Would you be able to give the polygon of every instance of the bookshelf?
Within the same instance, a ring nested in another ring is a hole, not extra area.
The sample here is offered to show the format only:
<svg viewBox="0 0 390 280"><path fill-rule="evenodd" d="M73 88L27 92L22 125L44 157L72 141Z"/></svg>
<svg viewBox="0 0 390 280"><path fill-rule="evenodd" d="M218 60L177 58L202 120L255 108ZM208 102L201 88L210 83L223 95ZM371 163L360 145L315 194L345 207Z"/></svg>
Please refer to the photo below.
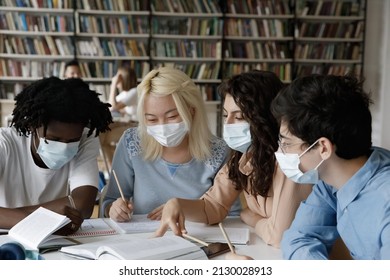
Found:
<svg viewBox="0 0 390 280"><path fill-rule="evenodd" d="M77 1L77 8L75 13L76 29L75 40L76 56L80 64L83 78L90 86L103 95L104 100L108 100L110 82L120 66L126 64L130 66L134 69L139 81L149 70L149 21L150 13L147 1L138 0L122 1L82 0L84 1Z"/></svg>
<svg viewBox="0 0 390 280"><path fill-rule="evenodd" d="M297 77L313 73L342 75L348 72L352 72L359 76L363 76L364 48L364 34L366 15L366 4L365 0L319 0L315 1L311 0L297 0L295 4L295 17L296 21L294 35L295 42L294 51L294 76Z"/></svg>
<svg viewBox="0 0 390 280"><path fill-rule="evenodd" d="M1 9L0 14L0 71L1 83L0 98L5 98L12 99L20 90L26 84L43 76L54 75L60 76L67 61L73 59L74 53L73 45L71 38L74 33L73 8L71 0L63 0L60 6L57 1L36 1L28 1L4 0L0 2Z"/></svg>
<svg viewBox="0 0 390 280"><path fill-rule="evenodd" d="M291 11L289 0L260 1L246 0L240 1L230 0L226 0L224 8L224 50L223 48L224 60L223 67L224 77L229 77L233 75L253 69L259 69L272 71L276 73L282 81L289 82L292 78L292 73L291 69L293 62L293 54L292 50L293 44L293 25L294 15Z"/></svg>
<svg viewBox="0 0 390 280"><path fill-rule="evenodd" d="M79 0L50 0L44 1L22 0L0 0L0 99L11 99L28 83L44 76L55 75L62 77L65 63L76 58L82 66L83 78L98 92L108 95L111 79L120 65L129 64L135 69L139 80L152 69L161 65L179 68L188 74L200 88L209 110L219 116L221 105L216 89L222 80L238 73L252 69L261 69L273 71L286 83L297 77L313 73L343 74L349 71L362 75L363 71L366 11L366 0L148 0ZM220 118L215 131L220 134Z"/></svg>
<svg viewBox="0 0 390 280"><path fill-rule="evenodd" d="M151 0L151 63L152 67L165 66L172 66L181 70L191 77L200 88L204 98L209 103L218 102L219 99L216 92L216 86L221 83L220 72L222 57L222 45L223 15L217 0L201 1L193 0L187 1Z"/></svg>

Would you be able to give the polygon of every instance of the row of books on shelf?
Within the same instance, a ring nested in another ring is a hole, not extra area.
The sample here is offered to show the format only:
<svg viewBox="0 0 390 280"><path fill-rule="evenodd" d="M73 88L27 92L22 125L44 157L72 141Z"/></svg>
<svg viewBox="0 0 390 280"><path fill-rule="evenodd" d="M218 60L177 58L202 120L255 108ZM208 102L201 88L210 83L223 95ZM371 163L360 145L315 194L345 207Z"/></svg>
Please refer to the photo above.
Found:
<svg viewBox="0 0 390 280"><path fill-rule="evenodd" d="M364 1L353 0L343 1L317 0L319 1L297 1L301 4L298 7L298 15L307 16L305 15L326 16L361 16L362 11L361 7Z"/></svg>
<svg viewBox="0 0 390 280"><path fill-rule="evenodd" d="M51 37L53 36L44 36L40 38L20 37L13 36L7 35L5 36L0 34L0 54L2 53L24 55L73 55L73 45L71 41L68 37L56 38Z"/></svg>
<svg viewBox="0 0 390 280"><path fill-rule="evenodd" d="M298 25L295 31L296 37L304 37L327 38L363 38L364 21L358 21L356 22L347 23L345 22L303 22Z"/></svg>
<svg viewBox="0 0 390 280"><path fill-rule="evenodd" d="M63 77L64 75L65 66L66 62L55 62L40 61L16 60L0 58L0 77L12 77L37 78L50 76L55 75L53 76ZM87 80L90 78L105 79L110 80L115 75L118 68L122 62L120 61L93 61L89 62L81 62L80 66L83 78ZM132 65L136 73L137 77L143 77L151 70L148 62L133 62Z"/></svg>
<svg viewBox="0 0 390 280"><path fill-rule="evenodd" d="M27 84L23 83L0 83L0 99L4 99L13 100L18 93L20 93Z"/></svg>
<svg viewBox="0 0 390 280"><path fill-rule="evenodd" d="M313 74L337 75L344 75L350 73L352 73L358 77L362 76L362 65L360 64L350 64L346 65L341 64L337 65L331 64L321 64L317 65L298 65L295 67L295 71L297 76L305 76Z"/></svg>
<svg viewBox="0 0 390 280"><path fill-rule="evenodd" d="M160 12L183 13L201 13L199 14L206 13L221 13L221 9L219 5L218 0L200 0L196 1L180 0L151 0L151 8L152 12Z"/></svg>
<svg viewBox="0 0 390 280"><path fill-rule="evenodd" d="M72 9L73 7L73 0L1 0L0 3L1 6L13 7L38 8L43 8L68 9Z"/></svg>
<svg viewBox="0 0 390 280"><path fill-rule="evenodd" d="M83 62L79 63L82 76L84 80L88 81L89 78L100 79L104 79L109 81L116 73L118 68L122 65L122 61L93 61L89 62ZM132 61L131 67L133 68L135 72L137 77L142 78L150 71L150 67L148 62L141 62L137 61L137 62Z"/></svg>
<svg viewBox="0 0 390 280"><path fill-rule="evenodd" d="M207 41L203 40L199 41L189 40L182 40L176 41L153 41L152 56L165 57L195 58L208 58L221 59L222 47L222 41Z"/></svg>
<svg viewBox="0 0 390 280"><path fill-rule="evenodd" d="M122 15L114 17L110 15L97 17L90 15L79 15L80 23L80 32L89 33L119 34L148 34L149 30L148 25L149 25L147 17L138 16Z"/></svg>
<svg viewBox="0 0 390 280"><path fill-rule="evenodd" d="M324 43L304 44L298 44L295 49L295 58L300 59L310 59L339 60L361 60L361 44L351 43L347 43L338 43L336 44L332 43L322 44Z"/></svg>
<svg viewBox="0 0 390 280"><path fill-rule="evenodd" d="M77 1L77 8L81 9L90 10L95 10L116 11L140 11L149 10L148 1L142 0L114 0L116 1L108 0L84 0L80 1Z"/></svg>
<svg viewBox="0 0 390 280"><path fill-rule="evenodd" d="M219 75L221 64L221 62L194 63L172 62L158 62L160 63L155 63L154 67L159 67L163 66L176 68L182 71L188 75L191 79L196 80L215 80L219 79Z"/></svg>
<svg viewBox="0 0 390 280"><path fill-rule="evenodd" d="M288 36L289 23L287 20L273 19L235 19L231 18L225 20L226 24L225 29L225 35L230 36L235 36L260 37L276 37L280 38L283 37Z"/></svg>
<svg viewBox="0 0 390 280"><path fill-rule="evenodd" d="M194 35L205 36L207 35L222 36L223 25L223 21L219 18L173 18L153 17L151 23L152 33L155 34L183 35Z"/></svg>
<svg viewBox="0 0 390 280"><path fill-rule="evenodd" d="M78 40L76 43L77 54L83 56L115 56L124 56L131 57L148 56L146 49L147 42L137 40L113 39L107 39L95 37L89 40Z"/></svg>
<svg viewBox="0 0 390 280"><path fill-rule="evenodd" d="M290 47L287 43L281 43L273 41L259 42L248 41L246 42L226 42L224 53L225 53L225 58L236 58L259 59L292 59Z"/></svg>
<svg viewBox="0 0 390 280"><path fill-rule="evenodd" d="M290 14L291 12L288 0L243 0L239 1L231 0L227 0L227 7L228 13L235 14L246 14L269 15L281 15Z"/></svg>
<svg viewBox="0 0 390 280"><path fill-rule="evenodd" d="M287 82L291 81L292 76L292 72L291 63L277 64L271 64L263 62L261 63L252 63L232 62L225 62L224 69L224 77L228 77L245 72L247 72L253 69L271 71L275 73L282 81Z"/></svg>
<svg viewBox="0 0 390 280"><path fill-rule="evenodd" d="M47 62L31 61L21 60L23 61L8 59L4 59L0 58L0 77L21 77L38 78L46 76L50 76L55 75L53 76L63 77L64 75L65 66L66 62Z"/></svg>
<svg viewBox="0 0 390 280"><path fill-rule="evenodd" d="M220 97L217 91L218 84L213 85L199 84L195 84L197 85L204 100L205 101L213 101L220 100ZM89 83L89 87L93 90L100 94L99 99L103 102L107 102L110 90L110 84Z"/></svg>
<svg viewBox="0 0 390 280"><path fill-rule="evenodd" d="M8 12L6 13L0 13L0 29L7 30L19 31L34 32L73 32L74 28L73 19L73 15L68 16L64 15L52 15L48 14L40 15L26 14L22 12Z"/></svg>

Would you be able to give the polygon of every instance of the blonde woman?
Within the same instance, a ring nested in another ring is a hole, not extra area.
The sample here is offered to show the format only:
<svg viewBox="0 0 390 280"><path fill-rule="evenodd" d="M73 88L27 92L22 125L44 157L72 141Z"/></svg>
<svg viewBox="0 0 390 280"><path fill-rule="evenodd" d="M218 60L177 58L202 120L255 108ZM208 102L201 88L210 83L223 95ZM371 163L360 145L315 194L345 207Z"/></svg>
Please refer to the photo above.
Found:
<svg viewBox="0 0 390 280"><path fill-rule="evenodd" d="M212 135L209 128L203 99L199 89L189 77L181 71L173 68L162 67L147 74L137 89L138 93L138 105L137 110L139 122L138 128L131 128L126 131L120 140L113 159L113 167L123 191L126 201L122 199L115 180L111 180L102 206L105 215L119 222L129 221L129 213L140 214L149 214L150 219L160 219L162 207L166 201L174 197L180 197L190 199L197 199L203 195L213 183L214 176L225 162L229 149L223 140ZM232 214L238 214L239 206L238 202L232 207Z"/></svg>

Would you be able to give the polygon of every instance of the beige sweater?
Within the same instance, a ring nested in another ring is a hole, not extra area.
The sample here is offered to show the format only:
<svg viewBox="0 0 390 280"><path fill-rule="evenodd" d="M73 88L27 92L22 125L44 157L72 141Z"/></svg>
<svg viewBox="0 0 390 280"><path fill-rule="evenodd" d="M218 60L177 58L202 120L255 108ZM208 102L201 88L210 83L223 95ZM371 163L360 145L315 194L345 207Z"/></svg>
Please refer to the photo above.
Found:
<svg viewBox="0 0 390 280"><path fill-rule="evenodd" d="M312 185L305 185L297 184L288 179L278 167L276 168L272 187L267 198L258 195L254 197L244 190L244 194L248 208L256 214L262 217L257 223L255 227L256 234L268 244L279 248L280 242L284 231L290 226L300 202L306 199L312 189ZM201 197L205 202L205 213L208 219L208 224L214 224L223 220L228 213L230 207L240 194L242 192L235 189L232 183L228 178L228 169L226 164L216 176L214 180L214 185ZM240 171L244 174L249 174L252 169L250 159L243 155L240 161Z"/></svg>

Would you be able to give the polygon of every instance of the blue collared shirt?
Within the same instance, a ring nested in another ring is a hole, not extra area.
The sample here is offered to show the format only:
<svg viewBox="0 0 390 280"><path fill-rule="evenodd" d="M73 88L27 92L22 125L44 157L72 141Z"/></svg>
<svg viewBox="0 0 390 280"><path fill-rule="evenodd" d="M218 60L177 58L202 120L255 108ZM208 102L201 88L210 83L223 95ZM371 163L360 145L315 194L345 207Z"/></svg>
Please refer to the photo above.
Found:
<svg viewBox="0 0 390 280"><path fill-rule="evenodd" d="M372 152L368 160L361 169L350 178L344 186L338 190L320 180L313 188L313 191L305 201L301 203L291 227L284 234L281 245L284 259L327 259L330 250L335 240L340 236L346 245L354 259L390 259L390 151L381 148L373 147Z"/></svg>

